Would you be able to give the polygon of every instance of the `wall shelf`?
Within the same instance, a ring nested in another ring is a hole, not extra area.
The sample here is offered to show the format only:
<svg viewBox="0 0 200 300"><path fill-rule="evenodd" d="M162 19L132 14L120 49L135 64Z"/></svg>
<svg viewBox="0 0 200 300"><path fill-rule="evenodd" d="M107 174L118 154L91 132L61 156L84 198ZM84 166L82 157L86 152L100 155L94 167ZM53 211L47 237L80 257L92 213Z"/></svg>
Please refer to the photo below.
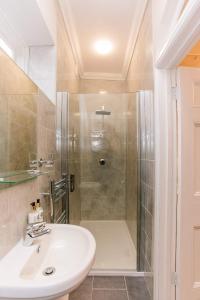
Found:
<svg viewBox="0 0 200 300"><path fill-rule="evenodd" d="M35 179L36 178L39 176L44 175L50 173L48 172L43 172L36 170L19 170L21 171L8 172L0 173L0 187L1 189L1 185L7 185L7 184L11 185L18 184Z"/></svg>

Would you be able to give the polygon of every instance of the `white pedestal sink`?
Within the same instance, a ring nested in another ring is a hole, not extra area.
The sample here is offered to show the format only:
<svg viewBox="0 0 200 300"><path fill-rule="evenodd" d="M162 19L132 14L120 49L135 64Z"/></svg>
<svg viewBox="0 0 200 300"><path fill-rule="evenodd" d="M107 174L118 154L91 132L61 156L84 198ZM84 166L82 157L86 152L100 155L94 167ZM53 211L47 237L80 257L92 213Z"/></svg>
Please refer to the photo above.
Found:
<svg viewBox="0 0 200 300"><path fill-rule="evenodd" d="M47 226L52 229L51 233L34 239L33 245L28 247L23 246L22 240L0 261L0 300L13 300L38 299L42 300L57 299L67 299L67 294L73 290L84 280L91 268L94 261L96 246L95 240L89 231L79 226L72 225L48 224ZM53 273L48 275L44 272L46 272Z"/></svg>

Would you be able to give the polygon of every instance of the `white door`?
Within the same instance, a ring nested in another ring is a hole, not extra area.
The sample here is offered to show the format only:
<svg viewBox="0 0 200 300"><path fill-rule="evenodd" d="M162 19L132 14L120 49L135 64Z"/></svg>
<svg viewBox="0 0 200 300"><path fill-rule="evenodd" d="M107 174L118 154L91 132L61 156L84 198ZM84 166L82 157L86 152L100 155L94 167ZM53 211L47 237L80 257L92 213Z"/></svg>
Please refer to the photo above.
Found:
<svg viewBox="0 0 200 300"><path fill-rule="evenodd" d="M178 135L179 147L178 145L179 167L179 185L177 230L177 270L178 282L176 292L177 290L177 300L200 300L200 69L188 68L181 68L178 69L178 89L179 93L178 100L178 120L179 124Z"/></svg>

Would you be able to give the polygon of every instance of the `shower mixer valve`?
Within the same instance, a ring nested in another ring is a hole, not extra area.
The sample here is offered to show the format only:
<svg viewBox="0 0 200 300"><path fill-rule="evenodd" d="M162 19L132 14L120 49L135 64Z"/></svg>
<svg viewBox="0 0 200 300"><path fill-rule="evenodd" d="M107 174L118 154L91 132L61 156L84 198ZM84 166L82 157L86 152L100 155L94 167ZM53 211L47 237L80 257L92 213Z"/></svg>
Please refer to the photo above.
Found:
<svg viewBox="0 0 200 300"><path fill-rule="evenodd" d="M102 159L99 160L99 164L101 165L105 165L106 164L106 160L102 158Z"/></svg>

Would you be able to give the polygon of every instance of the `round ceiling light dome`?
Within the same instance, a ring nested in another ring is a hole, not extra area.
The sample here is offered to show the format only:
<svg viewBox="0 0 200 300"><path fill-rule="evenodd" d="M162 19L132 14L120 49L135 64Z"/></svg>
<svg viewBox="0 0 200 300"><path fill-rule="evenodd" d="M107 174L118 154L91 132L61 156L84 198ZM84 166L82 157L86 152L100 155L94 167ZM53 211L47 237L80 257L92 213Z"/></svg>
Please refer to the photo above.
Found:
<svg viewBox="0 0 200 300"><path fill-rule="evenodd" d="M94 44L95 49L98 54L104 55L108 54L112 51L113 47L112 43L108 40L98 40L97 42L96 40L95 46Z"/></svg>

